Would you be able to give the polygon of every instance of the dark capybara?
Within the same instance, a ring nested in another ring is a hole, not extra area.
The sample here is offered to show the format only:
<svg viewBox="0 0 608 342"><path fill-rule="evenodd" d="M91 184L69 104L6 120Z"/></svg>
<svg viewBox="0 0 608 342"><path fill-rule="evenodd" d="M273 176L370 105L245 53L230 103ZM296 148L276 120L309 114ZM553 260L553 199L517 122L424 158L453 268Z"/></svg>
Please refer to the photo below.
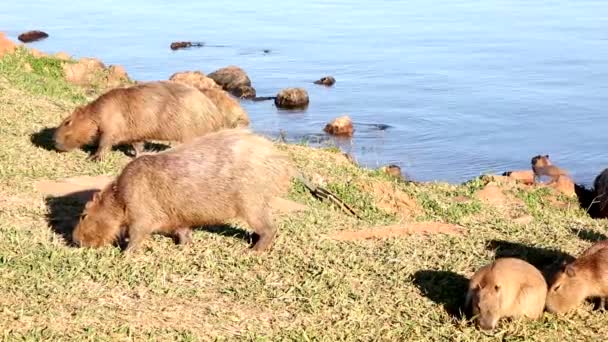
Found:
<svg viewBox="0 0 608 342"><path fill-rule="evenodd" d="M602 241L593 245L585 251L575 260L562 266L561 270L554 275L547 296L546 303L546 307L548 311L556 313L564 313L577 307L587 298L600 298L602 308L605 304L605 299L608 298L608 241Z"/></svg>
<svg viewBox="0 0 608 342"><path fill-rule="evenodd" d="M330 76L326 76L316 81L314 81L314 84L322 85L327 86L329 87L334 85L336 81L334 77Z"/></svg>
<svg viewBox="0 0 608 342"><path fill-rule="evenodd" d="M568 177L568 173L556 166L549 160L549 155L536 155L531 160L532 169L534 173L534 183L536 183L541 176L547 176L551 178L550 182L547 184L552 184L558 181L558 177L564 176Z"/></svg>
<svg viewBox="0 0 608 342"><path fill-rule="evenodd" d="M132 144L136 156L142 151L145 140L152 140L186 142L204 134L226 128L235 128L234 124L239 122L248 123L248 119L238 120L225 116L207 96L195 88L178 82L160 81L139 84L129 87L112 89L85 106L76 108L70 116L64 119L55 132L54 139L56 148L61 151L68 151L98 141L98 148L91 158L100 161L113 145Z"/></svg>
<svg viewBox="0 0 608 342"><path fill-rule="evenodd" d="M204 43L200 42L180 41L182 42L173 42L170 44L170 48L171 50L175 50L187 48L192 47L203 47L204 45Z"/></svg>
<svg viewBox="0 0 608 342"><path fill-rule="evenodd" d="M18 36L18 40L19 40L24 43L27 43L36 41L44 39L48 37L49 35L45 32L37 30L33 30L33 31L24 32Z"/></svg>
<svg viewBox="0 0 608 342"><path fill-rule="evenodd" d="M157 154L143 155L131 161L113 183L106 187L87 204L80 221L73 233L73 241L80 246L98 247L112 243L122 236L128 238L127 250L135 250L148 235L156 232L177 236L180 241L188 243L191 227L222 223L234 218L243 219L255 232L259 238L253 247L255 251L267 250L277 234L270 215L269 200L288 190L291 178L297 175L288 157L276 149L271 141L254 134L247 129L237 128L211 133Z"/></svg>
<svg viewBox="0 0 608 342"><path fill-rule="evenodd" d="M482 329L487 330L495 328L500 318L507 317L517 318L522 317L536 319L541 317L544 309L547 290L547 284L540 271L525 261L514 258L499 258L492 263L479 269L470 280L465 304L477 318L478 324Z"/></svg>

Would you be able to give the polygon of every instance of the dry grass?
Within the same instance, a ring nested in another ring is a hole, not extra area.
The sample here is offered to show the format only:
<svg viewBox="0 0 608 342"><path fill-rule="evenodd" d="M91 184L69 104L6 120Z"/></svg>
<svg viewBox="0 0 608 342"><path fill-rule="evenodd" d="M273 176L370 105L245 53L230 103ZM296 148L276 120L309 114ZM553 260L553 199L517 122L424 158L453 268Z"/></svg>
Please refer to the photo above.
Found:
<svg viewBox="0 0 608 342"><path fill-rule="evenodd" d="M289 197L308 206L308 210L278 217L280 235L271 252L258 256L249 254L243 228L235 225L211 231L202 229L194 233L194 244L181 249L168 238L157 236L133 257L122 256L117 248L92 250L72 248L52 228L56 215L77 215L81 204L62 199L46 199L32 186L36 181L88 175L117 174L130 158L114 150L103 163L88 162L84 151L60 154L48 149L50 142L47 128L53 126L76 105L90 98L81 90L64 84L51 59L27 73L19 69L28 56L18 55L0 60L0 248L0 325L4 339L51 340L134 340L387 340L429 341L438 340L531 340L544 341L599 340L607 335L606 313L592 312L589 305L561 318L546 313L542 320L504 322L490 336L480 331L458 314L469 275L498 256L517 255L541 267L567 254L574 255L608 233L608 222L589 219L573 200L558 208L548 191L511 189L507 197L516 199L507 209L482 202L475 193L487 183L481 178L462 185L403 183L375 171L356 168L338 153L300 146L279 144L280 148L287 150L303 172L322 182L357 210L363 219L357 220L310 196L301 184L295 184ZM463 235L413 235L381 240L339 241L327 237L343 230L361 230L372 226L402 223L408 221L438 221L463 226ZM407 216L392 208L403 201L416 206ZM532 216L529 224L516 223L514 217Z"/></svg>

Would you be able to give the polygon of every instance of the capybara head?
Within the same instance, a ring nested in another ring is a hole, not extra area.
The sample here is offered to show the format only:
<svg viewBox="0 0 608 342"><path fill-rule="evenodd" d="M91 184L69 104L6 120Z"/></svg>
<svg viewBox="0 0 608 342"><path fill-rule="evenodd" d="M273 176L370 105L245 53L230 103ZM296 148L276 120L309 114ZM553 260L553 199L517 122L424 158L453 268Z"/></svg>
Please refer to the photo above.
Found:
<svg viewBox="0 0 608 342"><path fill-rule="evenodd" d="M551 165L551 163L549 159L549 155L536 155L538 156L534 156L531 160L531 164L534 168L534 166L539 167L547 166Z"/></svg>
<svg viewBox="0 0 608 342"><path fill-rule="evenodd" d="M81 247L101 247L112 243L118 239L120 234L124 215L124 211L121 212L121 208L117 205L115 197L116 186L113 182L105 189L100 192L95 193L94 197L86 205L79 222L72 234L73 242Z"/></svg>
<svg viewBox="0 0 608 342"><path fill-rule="evenodd" d="M485 330L489 330L495 328L499 319L501 318L501 300L502 294L500 285L494 281L486 278L474 288L474 294L472 298L472 314L477 317L478 323L481 328Z"/></svg>
<svg viewBox="0 0 608 342"><path fill-rule="evenodd" d="M587 291L588 281L583 273L573 264L563 264L561 268L553 277L546 299L546 308L549 312L558 313L564 313L574 308L581 303L585 299Z"/></svg>
<svg viewBox="0 0 608 342"><path fill-rule="evenodd" d="M64 119L60 125L56 130L54 136L55 146L58 151L69 151L83 146L92 142L98 133L98 126L87 112L86 107L78 107L73 111L71 115Z"/></svg>

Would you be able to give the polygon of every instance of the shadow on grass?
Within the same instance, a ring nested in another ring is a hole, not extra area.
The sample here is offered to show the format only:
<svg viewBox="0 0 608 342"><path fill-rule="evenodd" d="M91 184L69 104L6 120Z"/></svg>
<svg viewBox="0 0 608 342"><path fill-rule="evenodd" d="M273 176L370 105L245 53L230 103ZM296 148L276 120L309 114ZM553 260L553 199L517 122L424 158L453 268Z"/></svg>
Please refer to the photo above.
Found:
<svg viewBox="0 0 608 342"><path fill-rule="evenodd" d="M608 240L608 236L602 233L587 229L581 229L571 228L571 232L581 239L590 242L597 242L605 240Z"/></svg>
<svg viewBox="0 0 608 342"><path fill-rule="evenodd" d="M222 236L229 237L244 241L252 245L256 243L259 237L256 233L251 233L243 229L227 224L217 224L219 225L205 226L197 227L195 230L208 232Z"/></svg>
<svg viewBox="0 0 608 342"><path fill-rule="evenodd" d="M563 262L570 262L576 259L573 256L560 250L543 248L530 246L519 243L500 240L489 240L486 245L487 249L495 251L496 258L504 258L509 257L518 258L526 261L540 270L548 283L555 272L559 269Z"/></svg>
<svg viewBox="0 0 608 342"><path fill-rule="evenodd" d="M413 283L421 290L423 295L438 304L442 305L448 314L455 319L465 316L466 313L464 305L469 281L466 277L450 271L426 270L420 270L415 273Z"/></svg>
<svg viewBox="0 0 608 342"><path fill-rule="evenodd" d="M34 146L50 151L60 152L55 147L54 138L54 134L57 129L48 127L30 135L30 140ZM150 142L146 142L144 148L144 152L159 152L170 148L171 146L164 144ZM131 145L117 145L112 148L113 151L119 151L128 156L134 156L134 152ZM94 143L83 147L82 150L92 155L96 151L97 147Z"/></svg>
<svg viewBox="0 0 608 342"><path fill-rule="evenodd" d="M593 203L596 197L596 193L593 189L589 189L579 184L575 184L575 191L580 207L588 213L590 217L595 218L601 218L600 207L599 203Z"/></svg>
<svg viewBox="0 0 608 342"><path fill-rule="evenodd" d="M72 239L72 233L77 224L78 224L79 218L84 209L86 204L98 190L94 189L71 193L66 195L53 197L54 196L46 197L45 202L48 210L47 211L46 219L49 225L54 232L59 235L65 240L67 245L74 246Z"/></svg>

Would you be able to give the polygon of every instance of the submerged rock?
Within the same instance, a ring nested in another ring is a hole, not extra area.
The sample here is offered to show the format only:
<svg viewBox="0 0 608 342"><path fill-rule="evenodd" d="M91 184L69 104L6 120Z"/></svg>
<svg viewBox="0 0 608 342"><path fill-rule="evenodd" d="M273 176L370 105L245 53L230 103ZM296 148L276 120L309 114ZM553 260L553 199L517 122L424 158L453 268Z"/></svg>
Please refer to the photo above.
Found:
<svg viewBox="0 0 608 342"><path fill-rule="evenodd" d="M277 95L275 99L275 105L279 108L287 109L291 109L306 108L309 103L309 98L308 94L305 89L299 88L287 88L280 91Z"/></svg>
<svg viewBox="0 0 608 342"><path fill-rule="evenodd" d="M352 136L354 131L352 120L349 116L343 116L336 118L324 127L324 131L329 134L341 136Z"/></svg>
<svg viewBox="0 0 608 342"><path fill-rule="evenodd" d="M207 75L207 76L215 81L223 89L240 98L255 98L255 89L251 86L251 81L246 72L242 68L235 66L229 66L227 67L221 68Z"/></svg>
<svg viewBox="0 0 608 342"><path fill-rule="evenodd" d="M29 31L21 34L18 36L18 40L24 43L27 43L36 41L44 39L48 37L49 35L45 32L37 30L32 30L34 31Z"/></svg>

